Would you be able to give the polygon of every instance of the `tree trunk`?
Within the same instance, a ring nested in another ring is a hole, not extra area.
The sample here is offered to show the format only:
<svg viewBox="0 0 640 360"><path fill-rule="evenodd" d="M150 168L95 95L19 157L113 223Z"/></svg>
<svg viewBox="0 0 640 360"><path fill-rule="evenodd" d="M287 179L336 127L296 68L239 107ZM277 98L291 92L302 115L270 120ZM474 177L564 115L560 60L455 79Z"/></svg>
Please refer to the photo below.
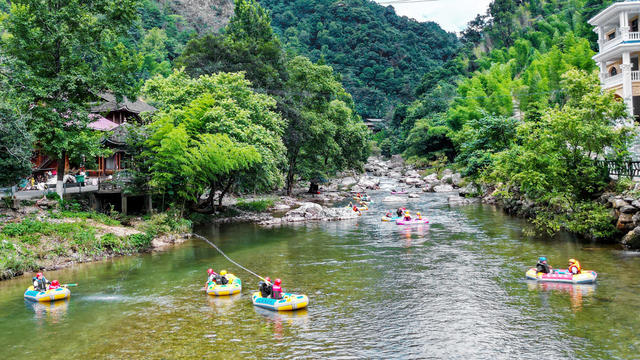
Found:
<svg viewBox="0 0 640 360"><path fill-rule="evenodd" d="M64 193L64 183L65 167L66 153L67 152L63 151L60 158L57 162L57 174L56 191L58 195L62 198Z"/></svg>
<svg viewBox="0 0 640 360"><path fill-rule="evenodd" d="M218 206L221 207L222 205L223 198L225 195L230 189L234 182L233 178L232 180L231 178L228 183L224 189L222 191L218 200Z"/></svg>
<svg viewBox="0 0 640 360"><path fill-rule="evenodd" d="M286 190L287 196L291 196L293 188L295 176L295 171L297 155L295 155L289 162L289 167L287 175L286 184L287 188Z"/></svg>

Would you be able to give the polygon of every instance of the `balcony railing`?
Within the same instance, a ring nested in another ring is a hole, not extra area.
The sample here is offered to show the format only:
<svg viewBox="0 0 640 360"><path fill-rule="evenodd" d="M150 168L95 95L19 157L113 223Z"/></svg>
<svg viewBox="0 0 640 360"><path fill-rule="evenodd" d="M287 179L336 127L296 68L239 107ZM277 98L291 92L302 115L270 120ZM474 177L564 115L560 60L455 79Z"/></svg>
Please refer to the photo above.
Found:
<svg viewBox="0 0 640 360"><path fill-rule="evenodd" d="M640 71L631 71L631 80L634 81L640 81Z"/></svg>
<svg viewBox="0 0 640 360"><path fill-rule="evenodd" d="M625 41L640 41L640 32L628 32L626 36L617 29L615 33L615 37L609 40L603 41L600 51L602 51L611 47L619 44Z"/></svg>
<svg viewBox="0 0 640 360"><path fill-rule="evenodd" d="M623 74L616 74L618 75L611 76L607 75L604 80L604 86L607 87L612 87L616 85L621 84L623 79Z"/></svg>
<svg viewBox="0 0 640 360"><path fill-rule="evenodd" d="M640 40L640 32L629 32L629 40Z"/></svg>

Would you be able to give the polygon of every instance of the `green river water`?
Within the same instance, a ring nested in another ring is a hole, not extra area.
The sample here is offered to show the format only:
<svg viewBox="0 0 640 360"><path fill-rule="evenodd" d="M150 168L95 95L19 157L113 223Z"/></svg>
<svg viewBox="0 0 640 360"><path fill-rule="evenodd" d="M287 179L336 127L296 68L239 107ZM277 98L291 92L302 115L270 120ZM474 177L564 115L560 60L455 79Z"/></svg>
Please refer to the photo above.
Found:
<svg viewBox="0 0 640 360"><path fill-rule="evenodd" d="M329 223L316 223L267 229L252 225L228 225L197 229L235 260L263 275L282 278L285 290L309 295L309 309L291 313L275 313L253 307L250 296L259 281L229 263L205 242L194 240L165 252L120 258L47 273L49 279L78 283L69 301L51 305L33 304L22 299L30 278L23 277L0 283L0 357L4 359L174 358L312 358L577 359L640 359L640 255L619 250L615 247L582 243L568 236L557 239L530 239L521 234L526 223L485 205L458 207L448 205L446 195L427 194L407 207L423 210L432 222L427 226L404 227L380 222L382 204L374 203L371 210L358 220ZM543 285L524 280L525 269L535 264L538 255L546 255L555 267L564 266L569 257L579 258L585 268L599 272L597 286ZM213 298L202 292L207 267L230 270L244 280L243 293L230 298Z"/></svg>

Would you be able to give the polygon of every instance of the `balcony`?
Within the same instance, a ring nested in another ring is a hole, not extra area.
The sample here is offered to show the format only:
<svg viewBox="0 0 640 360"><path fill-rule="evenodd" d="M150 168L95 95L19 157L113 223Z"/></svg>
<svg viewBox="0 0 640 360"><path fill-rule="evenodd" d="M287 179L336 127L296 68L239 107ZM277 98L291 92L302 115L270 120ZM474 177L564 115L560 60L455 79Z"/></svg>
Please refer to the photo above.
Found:
<svg viewBox="0 0 640 360"><path fill-rule="evenodd" d="M624 81L623 74L621 73L613 76L611 76L608 74L605 75L603 79L603 84L604 88L611 88L623 84L623 79ZM634 82L640 81L640 71L631 71L631 81Z"/></svg>
<svg viewBox="0 0 640 360"><path fill-rule="evenodd" d="M640 41L640 32L629 32L625 33L621 32L619 28L615 31L615 37L602 43L600 47L600 52L603 52L615 46L627 41Z"/></svg>

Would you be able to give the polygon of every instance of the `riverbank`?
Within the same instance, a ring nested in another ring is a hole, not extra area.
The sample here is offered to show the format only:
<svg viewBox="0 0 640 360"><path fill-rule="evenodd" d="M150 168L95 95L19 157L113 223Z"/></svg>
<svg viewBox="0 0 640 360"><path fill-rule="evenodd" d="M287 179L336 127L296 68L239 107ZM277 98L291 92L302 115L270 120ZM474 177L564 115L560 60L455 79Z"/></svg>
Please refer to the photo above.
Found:
<svg viewBox="0 0 640 360"><path fill-rule="evenodd" d="M61 209L52 201L45 206L30 205L22 206L17 210L6 208L0 209L0 280L11 278L27 272L58 269L81 263L107 259L113 257L163 249L172 244L179 243L187 240L183 234L191 232L191 222L171 214L157 214L150 217L128 217L120 219L115 217L93 212L71 211Z"/></svg>

